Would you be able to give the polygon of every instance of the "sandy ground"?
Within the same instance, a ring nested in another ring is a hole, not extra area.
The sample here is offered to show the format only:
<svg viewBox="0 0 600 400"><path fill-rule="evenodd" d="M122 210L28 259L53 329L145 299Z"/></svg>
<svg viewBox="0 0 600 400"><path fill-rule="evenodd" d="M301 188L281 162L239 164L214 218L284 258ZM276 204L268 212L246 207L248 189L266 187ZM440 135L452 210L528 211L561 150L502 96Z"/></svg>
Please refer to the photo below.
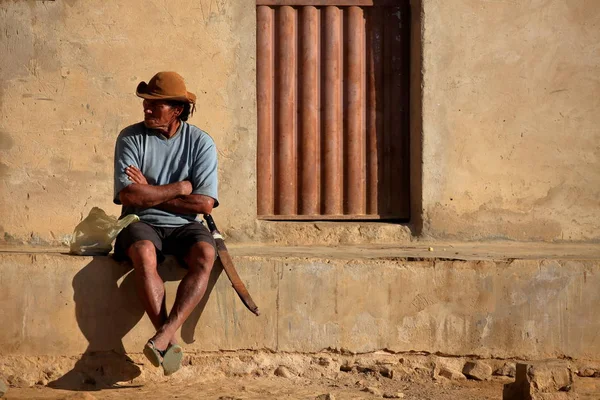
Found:
<svg viewBox="0 0 600 400"><path fill-rule="evenodd" d="M367 376L363 374L345 374L337 379L324 378L316 380L297 377L288 378L275 376L204 379L198 382L173 383L165 382L133 386L124 385L98 391L78 392L54 389L43 386L28 388L10 388L4 399L59 399L82 400L105 399L207 399L222 400L295 399L368 399L387 398L451 400L458 399L465 400L502 399L502 384L510 382L511 378L495 377L489 382L465 381L450 381L446 380L434 381L427 378L391 379L378 376Z"/></svg>

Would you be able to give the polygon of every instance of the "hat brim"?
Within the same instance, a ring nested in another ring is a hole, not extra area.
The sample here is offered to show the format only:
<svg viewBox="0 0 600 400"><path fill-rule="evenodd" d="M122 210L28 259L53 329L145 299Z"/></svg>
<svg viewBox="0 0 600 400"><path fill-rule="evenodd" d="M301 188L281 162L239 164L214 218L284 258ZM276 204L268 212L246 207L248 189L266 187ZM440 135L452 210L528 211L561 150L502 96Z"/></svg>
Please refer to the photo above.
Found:
<svg viewBox="0 0 600 400"><path fill-rule="evenodd" d="M148 86L146 82L143 81L138 84L136 91L136 95L141 98L151 100L169 100L185 102L191 103L195 104L196 100L196 95L191 92L185 92L188 94L185 96L173 96L163 95L155 93L148 93Z"/></svg>

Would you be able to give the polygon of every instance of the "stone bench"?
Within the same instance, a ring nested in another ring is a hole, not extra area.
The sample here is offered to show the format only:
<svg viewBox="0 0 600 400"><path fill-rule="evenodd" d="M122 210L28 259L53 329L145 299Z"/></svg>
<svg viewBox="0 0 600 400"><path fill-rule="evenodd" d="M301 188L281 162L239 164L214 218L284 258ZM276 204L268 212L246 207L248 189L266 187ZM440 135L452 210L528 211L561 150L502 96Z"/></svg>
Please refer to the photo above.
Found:
<svg viewBox="0 0 600 400"><path fill-rule="evenodd" d="M231 253L240 274L261 311L261 317L256 317L245 308L219 268L214 268L209 293L180 331L187 354L215 351L264 350L279 352L312 353L332 348L360 354L382 350L394 352L420 352L488 358L539 359L567 357L600 361L600 344L595 340L600 327L597 308L600 298L600 256L595 248L585 246L557 247L530 247L528 252L520 245L491 246L472 244L423 244L402 248L389 246L318 248L281 248L262 246L232 246ZM79 257L42 249L4 249L0 253L0 354L3 359L23 357L77 357L95 352L139 354L154 330L136 296L130 264L116 262L110 257ZM168 305L172 304L177 282L185 273L172 258L159 267L166 284Z"/></svg>

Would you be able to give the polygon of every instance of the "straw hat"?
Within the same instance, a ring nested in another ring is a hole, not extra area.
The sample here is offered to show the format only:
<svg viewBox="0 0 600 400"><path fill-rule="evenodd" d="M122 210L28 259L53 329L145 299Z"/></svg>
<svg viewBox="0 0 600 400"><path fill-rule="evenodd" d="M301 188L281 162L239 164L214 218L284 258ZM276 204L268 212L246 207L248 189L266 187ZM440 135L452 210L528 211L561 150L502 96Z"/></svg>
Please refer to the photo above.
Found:
<svg viewBox="0 0 600 400"><path fill-rule="evenodd" d="M136 91L136 95L141 98L153 100L171 100L192 103L194 106L196 102L196 94L187 91L183 77L176 72L168 71L163 71L154 75L148 83L143 81L138 84Z"/></svg>

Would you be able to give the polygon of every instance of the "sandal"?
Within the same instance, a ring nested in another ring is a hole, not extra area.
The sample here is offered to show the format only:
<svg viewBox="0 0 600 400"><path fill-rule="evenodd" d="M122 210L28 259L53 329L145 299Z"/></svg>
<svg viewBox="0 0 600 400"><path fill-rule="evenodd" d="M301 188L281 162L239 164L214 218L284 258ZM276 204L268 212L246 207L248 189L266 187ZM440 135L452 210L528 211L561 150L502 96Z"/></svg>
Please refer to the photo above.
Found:
<svg viewBox="0 0 600 400"><path fill-rule="evenodd" d="M146 357L155 367L159 367L162 365L164 357L167 351L162 351L156 348L154 342L151 340L149 340L144 347L143 353Z"/></svg>
<svg viewBox="0 0 600 400"><path fill-rule="evenodd" d="M183 356L183 350L181 346L175 344L170 346L166 350L163 355L162 364L165 376L169 376L177 371L181 368L181 363Z"/></svg>

